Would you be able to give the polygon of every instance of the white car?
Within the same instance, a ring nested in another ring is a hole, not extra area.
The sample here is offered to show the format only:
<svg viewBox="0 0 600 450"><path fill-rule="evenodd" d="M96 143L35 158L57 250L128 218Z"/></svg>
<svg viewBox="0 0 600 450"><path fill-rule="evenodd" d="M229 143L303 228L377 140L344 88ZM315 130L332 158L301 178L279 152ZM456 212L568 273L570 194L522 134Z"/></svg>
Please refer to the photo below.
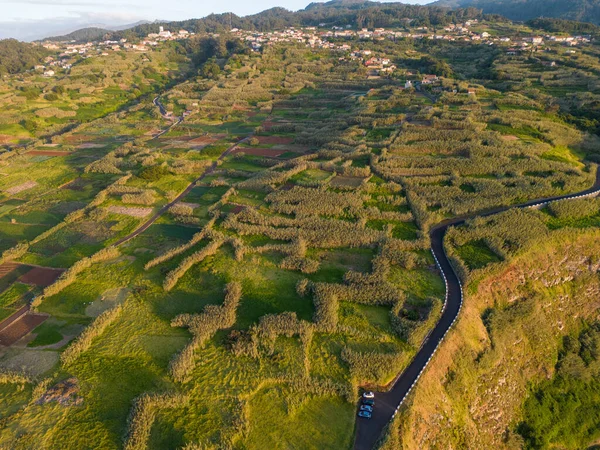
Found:
<svg viewBox="0 0 600 450"><path fill-rule="evenodd" d="M375 397L374 393L370 391L366 392L363 393L363 398L366 398L371 399Z"/></svg>

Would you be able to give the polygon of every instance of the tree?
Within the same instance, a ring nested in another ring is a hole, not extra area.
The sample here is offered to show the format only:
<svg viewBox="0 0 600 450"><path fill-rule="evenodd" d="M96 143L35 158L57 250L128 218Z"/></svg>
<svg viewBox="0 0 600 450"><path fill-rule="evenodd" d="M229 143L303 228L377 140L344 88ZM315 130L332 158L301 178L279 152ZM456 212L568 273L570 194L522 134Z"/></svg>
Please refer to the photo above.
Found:
<svg viewBox="0 0 600 450"><path fill-rule="evenodd" d="M199 75L205 78L213 79L217 79L221 73L221 69L214 59L213 59L203 64L199 71Z"/></svg>

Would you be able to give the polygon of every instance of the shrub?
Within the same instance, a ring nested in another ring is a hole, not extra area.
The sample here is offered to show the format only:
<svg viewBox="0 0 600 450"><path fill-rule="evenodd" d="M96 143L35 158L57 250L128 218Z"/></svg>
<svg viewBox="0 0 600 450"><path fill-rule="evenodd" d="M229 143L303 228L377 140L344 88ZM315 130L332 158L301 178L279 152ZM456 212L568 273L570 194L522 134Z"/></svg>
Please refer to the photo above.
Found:
<svg viewBox="0 0 600 450"><path fill-rule="evenodd" d="M230 282L225 289L225 298L222 306L212 305L205 306L203 313L194 315L184 314L176 317L171 323L172 326L183 326L188 327L193 336L192 341L171 361L170 366L171 373L174 379L179 382L184 382L194 366L194 356L196 349L204 345L205 342L213 336L217 330L230 328L235 324L236 318L236 312L242 295L241 284L234 282Z"/></svg>
<svg viewBox="0 0 600 450"><path fill-rule="evenodd" d="M144 450L147 448L151 430L157 414L161 409L174 408L178 408L184 406L189 399L185 396L178 393L174 394L168 393L166 394L143 394L134 400L134 405L130 413L128 420L128 430L124 445L124 450Z"/></svg>
<svg viewBox="0 0 600 450"><path fill-rule="evenodd" d="M52 284L46 287L41 295L35 298L32 303L32 307L37 308L45 298L49 297L58 293L75 281L77 275L94 264L100 262L116 258L120 255L120 250L116 247L112 246L101 250L89 257L81 259L74 264L66 271Z"/></svg>
<svg viewBox="0 0 600 450"><path fill-rule="evenodd" d="M169 213L170 213L175 216L189 216L193 215L193 208L187 205L179 204L175 204L169 208Z"/></svg>
<svg viewBox="0 0 600 450"><path fill-rule="evenodd" d="M222 238L217 237L200 251L194 253L183 260L175 269L168 273L163 283L163 287L165 291L170 291L176 284L179 279L194 265L202 261L207 257L215 254L224 242Z"/></svg>
<svg viewBox="0 0 600 450"><path fill-rule="evenodd" d="M119 304L115 307L105 311L96 318L92 324L85 329L69 346L61 355L61 361L63 365L70 365L84 352L89 349L94 339L102 334L120 315L123 309L122 305Z"/></svg>
<svg viewBox="0 0 600 450"><path fill-rule="evenodd" d="M172 249L168 250L164 253L151 260L143 267L147 270L157 265L169 260L178 255L188 250L197 244L206 237L209 232L216 221L216 217L210 220L204 227L202 230L192 236L192 238L186 243Z"/></svg>
<svg viewBox="0 0 600 450"><path fill-rule="evenodd" d="M122 199L123 203L129 204L148 205L153 205L155 202L154 192L150 190L147 190L139 194L123 194Z"/></svg>
<svg viewBox="0 0 600 450"><path fill-rule="evenodd" d="M582 198L580 199L569 199L550 203L548 207L551 213L558 219L569 219L573 220L587 217L598 214L600 211L600 200L593 198Z"/></svg>
<svg viewBox="0 0 600 450"><path fill-rule="evenodd" d="M149 181L158 181L163 177L170 174L170 172L168 168L164 166L152 166L145 168L140 172L138 176L143 179Z"/></svg>

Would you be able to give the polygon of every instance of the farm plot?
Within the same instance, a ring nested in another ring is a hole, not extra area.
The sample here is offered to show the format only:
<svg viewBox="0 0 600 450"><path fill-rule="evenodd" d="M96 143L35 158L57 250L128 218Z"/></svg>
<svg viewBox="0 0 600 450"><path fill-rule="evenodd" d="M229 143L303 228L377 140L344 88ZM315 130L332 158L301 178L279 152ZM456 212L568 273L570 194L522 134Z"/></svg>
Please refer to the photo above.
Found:
<svg viewBox="0 0 600 450"><path fill-rule="evenodd" d="M47 320L48 316L40 314L34 314L27 312L16 320L4 328L0 328L0 345L8 347L12 345L33 331L34 329Z"/></svg>
<svg viewBox="0 0 600 450"><path fill-rule="evenodd" d="M133 207L115 206L111 206L107 209L113 213L127 216L137 218L146 218L152 213L153 209L145 207Z"/></svg>
<svg viewBox="0 0 600 450"><path fill-rule="evenodd" d="M64 269L59 269L47 267L34 267L19 278L18 281L24 284L32 285L38 287L45 287L51 285L64 271Z"/></svg>

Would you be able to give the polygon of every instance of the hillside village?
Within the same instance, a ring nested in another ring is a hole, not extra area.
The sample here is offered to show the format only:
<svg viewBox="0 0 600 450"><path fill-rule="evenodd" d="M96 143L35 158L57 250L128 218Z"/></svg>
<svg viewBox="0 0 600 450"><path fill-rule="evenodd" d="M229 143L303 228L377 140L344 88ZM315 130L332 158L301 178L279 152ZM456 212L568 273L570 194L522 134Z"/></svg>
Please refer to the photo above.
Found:
<svg viewBox="0 0 600 450"><path fill-rule="evenodd" d="M506 55L515 55L527 51L535 52L547 45L560 44L571 48L591 41L591 36L533 35L516 38L505 36L493 35L487 31L477 32L472 29L480 25L476 19L459 24L452 24L440 30L433 30L426 27L418 27L410 31L379 28L354 30L349 25L345 27L325 27L324 23L317 27L300 28L292 27L280 31L260 32L234 28L228 33L246 43L252 51L259 52L264 48L283 42L295 43L317 49L327 49L340 52L340 59L360 60L367 67L369 76L385 76L393 73L397 67L388 59L379 57L368 50L359 50L351 43L360 42L409 39L420 40L438 40L454 42L470 42L482 45L506 47ZM45 65L36 66L35 70L41 71L45 77L55 76L58 70L68 71L77 60L92 57L104 57L115 51L148 52L167 41L180 41L192 38L197 34L183 29L172 31L166 30L161 26L158 33L151 33L137 42L130 42L126 39L79 43L46 41L40 44L46 49L57 52L57 56L46 58ZM437 80L430 78L423 80L423 84L431 84Z"/></svg>

